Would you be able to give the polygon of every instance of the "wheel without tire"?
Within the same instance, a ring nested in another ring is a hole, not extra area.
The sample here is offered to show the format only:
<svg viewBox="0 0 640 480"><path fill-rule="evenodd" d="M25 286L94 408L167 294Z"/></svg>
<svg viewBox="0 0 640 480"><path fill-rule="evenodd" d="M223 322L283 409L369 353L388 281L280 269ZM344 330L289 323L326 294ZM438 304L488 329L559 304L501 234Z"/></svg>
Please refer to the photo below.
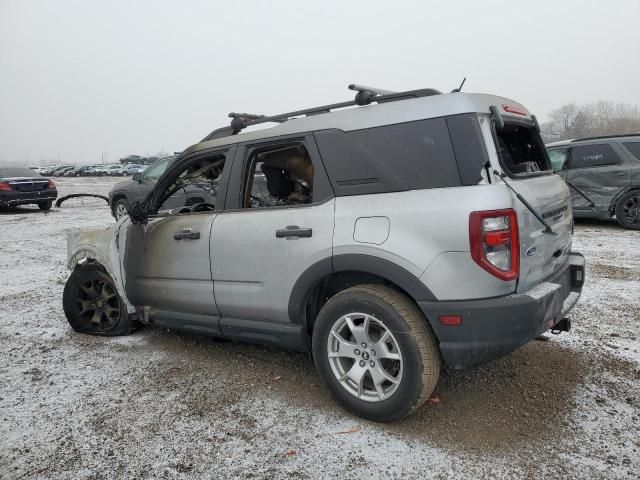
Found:
<svg viewBox="0 0 640 480"><path fill-rule="evenodd" d="M620 226L627 229L640 230L640 190L635 190L624 195L618 202L616 206L616 219Z"/></svg>
<svg viewBox="0 0 640 480"><path fill-rule="evenodd" d="M125 305L116 290L112 280L100 265L94 264L78 266L70 276L65 285L63 296L63 308L68 321L75 332L104 336L116 336L130 333L137 327L137 323L129 316Z"/></svg>
<svg viewBox="0 0 640 480"><path fill-rule="evenodd" d="M115 218L117 220L129 214L129 206L128 202L124 199L120 199L114 204L113 211L113 215Z"/></svg>
<svg viewBox="0 0 640 480"><path fill-rule="evenodd" d="M41 210L46 211L50 210L52 207L52 201L50 200L48 201L38 202L38 206Z"/></svg>
<svg viewBox="0 0 640 480"><path fill-rule="evenodd" d="M425 318L412 301L402 294L390 288L377 285L363 285L350 288L335 295L323 306L315 322L312 343L314 361L322 379L335 398L351 413L375 421L383 422L397 420L410 414L427 400L435 388L439 375L441 362L436 340Z"/></svg>

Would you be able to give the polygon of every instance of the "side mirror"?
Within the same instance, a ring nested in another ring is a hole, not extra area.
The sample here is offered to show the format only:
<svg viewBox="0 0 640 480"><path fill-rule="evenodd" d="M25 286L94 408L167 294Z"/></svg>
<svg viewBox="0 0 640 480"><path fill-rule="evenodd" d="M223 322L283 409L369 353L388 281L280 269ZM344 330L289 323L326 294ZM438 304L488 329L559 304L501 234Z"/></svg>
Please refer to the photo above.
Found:
<svg viewBox="0 0 640 480"><path fill-rule="evenodd" d="M133 174L132 179L133 180L137 182L141 182L142 180L142 174L141 172L137 172Z"/></svg>
<svg viewBox="0 0 640 480"><path fill-rule="evenodd" d="M133 224L140 224L145 222L146 218L146 213L144 208L140 202L136 202L129 208L129 217Z"/></svg>

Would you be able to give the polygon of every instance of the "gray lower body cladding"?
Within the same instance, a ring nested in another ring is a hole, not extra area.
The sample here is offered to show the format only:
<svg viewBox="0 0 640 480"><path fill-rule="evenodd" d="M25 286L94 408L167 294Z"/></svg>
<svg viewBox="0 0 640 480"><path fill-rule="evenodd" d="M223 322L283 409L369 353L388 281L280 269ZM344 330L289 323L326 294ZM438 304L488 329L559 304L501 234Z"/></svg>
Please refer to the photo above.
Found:
<svg viewBox="0 0 640 480"><path fill-rule="evenodd" d="M555 276L523 293L488 299L468 301L447 301L419 302L419 305L429 320L439 340L441 353L445 364L450 368L461 369L483 364L503 356L515 350L549 329L563 318L576 303L580 295L584 278L584 257L577 253L572 253L565 267L558 272ZM462 317L462 324L455 326L440 325L439 316L458 315Z"/></svg>

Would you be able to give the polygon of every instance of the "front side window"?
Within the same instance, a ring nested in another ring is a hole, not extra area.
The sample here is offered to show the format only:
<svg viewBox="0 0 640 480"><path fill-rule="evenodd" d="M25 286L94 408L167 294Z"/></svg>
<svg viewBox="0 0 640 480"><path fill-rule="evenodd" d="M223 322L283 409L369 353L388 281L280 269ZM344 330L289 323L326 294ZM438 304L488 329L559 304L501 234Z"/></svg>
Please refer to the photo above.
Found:
<svg viewBox="0 0 640 480"><path fill-rule="evenodd" d="M640 160L640 142L625 142L624 146L636 159Z"/></svg>
<svg viewBox="0 0 640 480"><path fill-rule="evenodd" d="M619 163L619 159L611 146L607 144L598 144L594 145L572 146L569 163L569 168L573 169L582 168L589 168L610 165L614 165Z"/></svg>
<svg viewBox="0 0 640 480"><path fill-rule="evenodd" d="M273 147L262 148L254 150L249 158L244 203L243 208L265 208L281 206L297 206L312 203L313 199L313 190L315 169L307 149L301 144L295 143Z"/></svg>
<svg viewBox="0 0 640 480"><path fill-rule="evenodd" d="M220 184L222 173L226 162L226 156L223 152L196 159L186 162L183 169L179 171L170 179L162 180L162 191L158 197L157 202L160 206L158 212L173 214L195 213L214 210L217 202L217 194ZM165 185L167 180L169 184Z"/></svg>
<svg viewBox="0 0 640 480"><path fill-rule="evenodd" d="M554 149L552 150L548 150L548 154L551 164L553 171L559 171L563 169L566 163L568 150L566 149Z"/></svg>
<svg viewBox="0 0 640 480"><path fill-rule="evenodd" d="M155 163L146 169L143 174L143 180L151 180L155 181L159 179L165 171L169 165L170 159L165 159Z"/></svg>

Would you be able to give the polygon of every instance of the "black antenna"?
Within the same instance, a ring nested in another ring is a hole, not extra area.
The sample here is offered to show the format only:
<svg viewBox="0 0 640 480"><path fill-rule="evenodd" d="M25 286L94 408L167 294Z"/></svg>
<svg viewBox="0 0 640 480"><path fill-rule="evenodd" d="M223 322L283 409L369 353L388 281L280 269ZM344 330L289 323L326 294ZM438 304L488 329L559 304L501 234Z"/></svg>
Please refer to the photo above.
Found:
<svg viewBox="0 0 640 480"><path fill-rule="evenodd" d="M460 85L457 89L452 90L451 93L454 93L461 92L463 86L466 81L466 77L464 77Z"/></svg>

